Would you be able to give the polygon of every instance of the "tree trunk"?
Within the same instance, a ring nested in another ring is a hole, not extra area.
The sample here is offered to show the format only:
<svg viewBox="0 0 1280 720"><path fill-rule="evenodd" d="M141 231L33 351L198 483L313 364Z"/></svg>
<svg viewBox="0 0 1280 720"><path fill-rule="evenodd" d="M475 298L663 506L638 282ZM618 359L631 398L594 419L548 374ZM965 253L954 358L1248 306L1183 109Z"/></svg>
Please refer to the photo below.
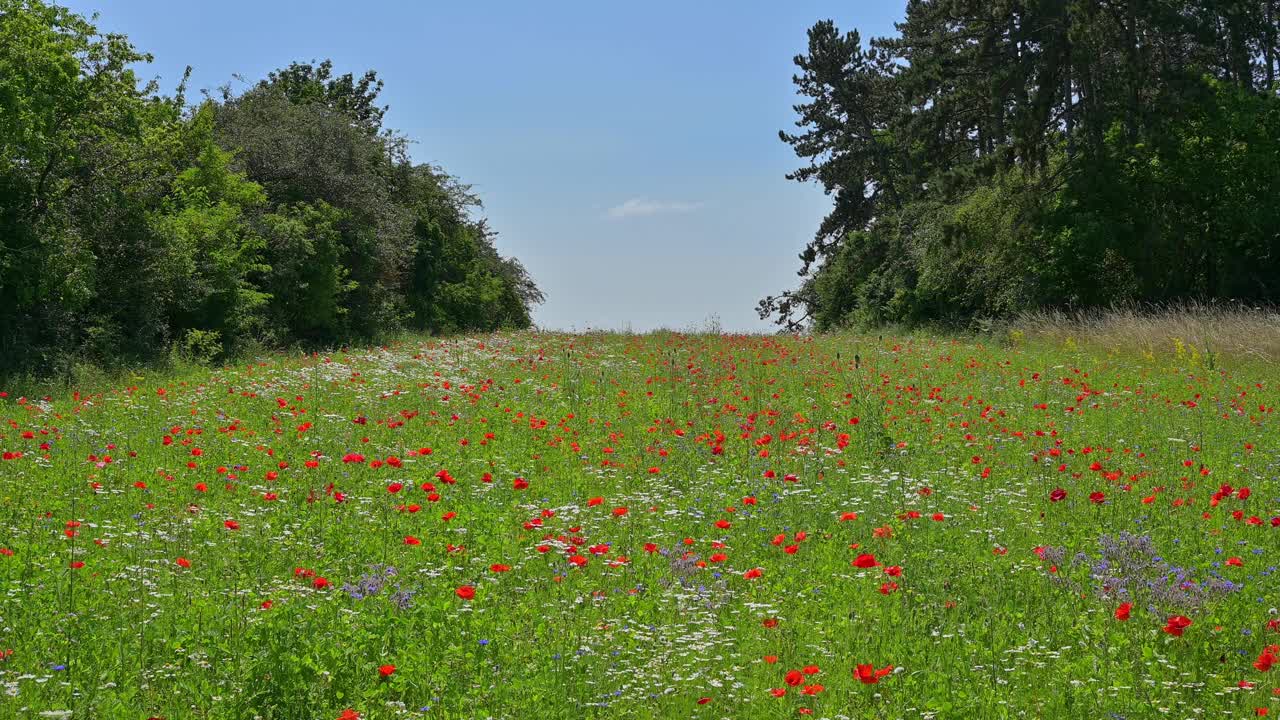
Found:
<svg viewBox="0 0 1280 720"><path fill-rule="evenodd" d="M1063 14L1062 43L1063 108L1066 143L1066 153L1068 161L1072 159L1075 149L1073 136L1075 124L1073 96L1072 69L1072 46L1070 40L1071 21L1070 10L1066 9Z"/></svg>
<svg viewBox="0 0 1280 720"><path fill-rule="evenodd" d="M1138 138L1138 115L1140 111L1140 93L1139 88L1143 72L1141 67L1137 35L1137 0L1131 0L1128 4L1128 20L1127 25L1124 29L1126 42L1126 54L1128 62L1128 91L1129 99L1125 122L1130 141L1136 143Z"/></svg>
<svg viewBox="0 0 1280 720"><path fill-rule="evenodd" d="M1275 0L1265 0L1265 23L1266 27L1263 42L1264 57L1267 89L1274 92L1275 74L1274 58L1277 41L1275 10Z"/></svg>

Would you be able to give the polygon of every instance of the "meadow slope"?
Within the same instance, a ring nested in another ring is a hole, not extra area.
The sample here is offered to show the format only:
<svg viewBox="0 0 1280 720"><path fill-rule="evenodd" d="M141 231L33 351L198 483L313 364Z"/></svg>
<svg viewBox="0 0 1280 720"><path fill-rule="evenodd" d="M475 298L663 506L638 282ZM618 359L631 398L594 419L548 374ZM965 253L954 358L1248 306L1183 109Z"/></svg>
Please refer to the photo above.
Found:
<svg viewBox="0 0 1280 720"><path fill-rule="evenodd" d="M408 342L391 347L311 356L280 355L217 371L136 377L125 387L80 389L45 398L0 397L0 717L143 718L933 718L1240 718L1280 712L1280 575L1280 436L1275 415L1280 366L1261 362L1232 364L1181 345L1161 354L1111 353L1060 343L989 344L944 338L571 335L528 332Z"/></svg>

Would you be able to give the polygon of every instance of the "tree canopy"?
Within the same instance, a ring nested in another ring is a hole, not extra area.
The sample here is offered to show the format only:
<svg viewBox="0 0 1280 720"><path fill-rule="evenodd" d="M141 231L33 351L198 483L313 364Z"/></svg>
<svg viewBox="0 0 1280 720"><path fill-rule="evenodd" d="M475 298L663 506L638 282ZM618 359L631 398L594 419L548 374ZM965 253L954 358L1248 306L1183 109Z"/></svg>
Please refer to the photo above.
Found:
<svg viewBox="0 0 1280 720"><path fill-rule="evenodd" d="M806 164L787 177L821 185L835 203L801 256L800 287L760 301L759 312L787 327L962 321L1044 307L1083 308L1117 303L1228 299L1251 302L1280 300L1280 99L1276 96L1278 0L910 0L895 36L864 41L857 31L843 33L829 20L809 29L807 54L796 57L797 132L779 134Z"/></svg>
<svg viewBox="0 0 1280 720"><path fill-rule="evenodd" d="M140 81L133 68L151 60L120 34L102 34L84 17L42 0L0 0L0 371L56 372L82 361L105 365L140 362L174 351L209 360L249 346L317 346L371 341L405 328L437 333L527 327L541 294L519 261L499 255L475 194L441 168L411 162L404 137L385 127L377 73L336 75L330 62L290 64L243 91L188 105L184 82L171 97Z"/></svg>

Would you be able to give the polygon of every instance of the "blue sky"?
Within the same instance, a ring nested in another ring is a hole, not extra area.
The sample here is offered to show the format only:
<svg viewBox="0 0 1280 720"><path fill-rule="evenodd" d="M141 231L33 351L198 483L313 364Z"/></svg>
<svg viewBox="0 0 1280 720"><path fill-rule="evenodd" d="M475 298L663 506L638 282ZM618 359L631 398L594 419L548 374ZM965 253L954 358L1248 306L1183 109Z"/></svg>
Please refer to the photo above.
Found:
<svg viewBox="0 0 1280 720"><path fill-rule="evenodd" d="M414 160L435 163L474 186L499 237L499 249L522 260L549 298L535 313L535 323L554 330L686 328L717 318L726 331L770 330L753 312L758 298L796 285L797 255L830 205L820 189L783 178L799 162L776 134L794 123L793 56L805 49L806 29L819 19L832 18L842 30L858 28L865 37L888 34L903 11L903 0L851 0L821 3L796 0L593 2L335 0L62 0L78 13L100 12L99 28L125 33L156 62L143 72L171 90L187 64L194 66L192 89L215 89L239 75L252 82L290 61L332 58L339 72L376 69L386 85L382 98L391 108L385 123L412 138Z"/></svg>

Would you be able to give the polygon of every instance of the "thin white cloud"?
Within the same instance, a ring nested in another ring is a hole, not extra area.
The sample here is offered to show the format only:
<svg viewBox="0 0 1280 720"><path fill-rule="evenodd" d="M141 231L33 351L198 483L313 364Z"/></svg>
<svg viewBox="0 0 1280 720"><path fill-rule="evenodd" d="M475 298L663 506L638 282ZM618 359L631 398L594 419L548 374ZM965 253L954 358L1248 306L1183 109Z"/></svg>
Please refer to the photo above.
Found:
<svg viewBox="0 0 1280 720"><path fill-rule="evenodd" d="M661 214L690 212L700 208L705 204L701 202L657 201L641 197L629 199L619 205L608 210L609 217L616 218L641 217Z"/></svg>

